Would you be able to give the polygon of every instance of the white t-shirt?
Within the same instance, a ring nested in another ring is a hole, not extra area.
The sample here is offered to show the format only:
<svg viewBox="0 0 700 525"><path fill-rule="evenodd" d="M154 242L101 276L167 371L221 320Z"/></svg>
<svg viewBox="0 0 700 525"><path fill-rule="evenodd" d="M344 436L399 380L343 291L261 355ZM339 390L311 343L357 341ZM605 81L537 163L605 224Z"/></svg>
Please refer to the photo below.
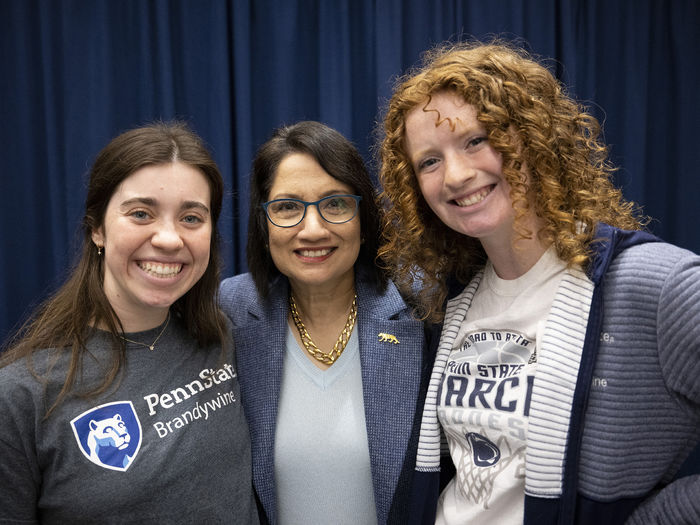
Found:
<svg viewBox="0 0 700 525"><path fill-rule="evenodd" d="M438 417L446 434L451 456L456 468L456 474L440 496L436 523L449 525L466 523L495 524L522 523L524 507L525 462L528 414L537 361L537 350L545 320L566 267L550 247L527 273L513 281L500 279L489 262L464 320L460 327L443 376L438 401ZM451 301L465 302L464 292Z"/></svg>

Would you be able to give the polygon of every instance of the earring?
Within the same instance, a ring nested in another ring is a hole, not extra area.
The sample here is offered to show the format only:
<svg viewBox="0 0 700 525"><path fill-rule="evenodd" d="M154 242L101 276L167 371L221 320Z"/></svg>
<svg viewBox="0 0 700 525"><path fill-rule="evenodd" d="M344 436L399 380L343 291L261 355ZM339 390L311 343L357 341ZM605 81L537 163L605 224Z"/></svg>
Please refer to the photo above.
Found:
<svg viewBox="0 0 700 525"><path fill-rule="evenodd" d="M97 246L97 255L100 256L102 255L102 246L98 245Z"/></svg>

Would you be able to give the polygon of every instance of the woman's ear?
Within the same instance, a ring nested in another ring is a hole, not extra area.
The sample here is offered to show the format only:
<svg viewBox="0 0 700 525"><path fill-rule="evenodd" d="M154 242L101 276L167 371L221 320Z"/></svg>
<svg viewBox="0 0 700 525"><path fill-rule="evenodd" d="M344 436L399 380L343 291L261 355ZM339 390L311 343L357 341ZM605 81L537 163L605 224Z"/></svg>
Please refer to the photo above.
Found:
<svg viewBox="0 0 700 525"><path fill-rule="evenodd" d="M93 242L96 246L100 248L104 246L104 236L102 231L102 227L97 229L93 229L92 232L91 237Z"/></svg>

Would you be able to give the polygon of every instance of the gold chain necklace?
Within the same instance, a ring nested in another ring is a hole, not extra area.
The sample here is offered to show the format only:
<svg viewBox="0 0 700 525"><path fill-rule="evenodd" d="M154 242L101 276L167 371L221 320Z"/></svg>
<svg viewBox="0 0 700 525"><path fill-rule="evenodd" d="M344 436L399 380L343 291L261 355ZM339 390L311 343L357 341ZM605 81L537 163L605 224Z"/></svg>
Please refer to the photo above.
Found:
<svg viewBox="0 0 700 525"><path fill-rule="evenodd" d="M139 345L149 348L149 350L153 351L157 342L163 334L168 325L170 317L170 310L168 313L164 327L153 342L153 343L149 345L141 342L132 340L121 335L120 336L122 339L128 342Z"/></svg>
<svg viewBox="0 0 700 525"><path fill-rule="evenodd" d="M354 327L357 315L357 295L355 294L347 321L332 350L327 353L321 351L312 340L304 324L301 319L293 296L290 293L289 302L291 315L299 333L302 343L311 356L323 363L331 365L338 359L344 350L349 340L352 331Z"/></svg>

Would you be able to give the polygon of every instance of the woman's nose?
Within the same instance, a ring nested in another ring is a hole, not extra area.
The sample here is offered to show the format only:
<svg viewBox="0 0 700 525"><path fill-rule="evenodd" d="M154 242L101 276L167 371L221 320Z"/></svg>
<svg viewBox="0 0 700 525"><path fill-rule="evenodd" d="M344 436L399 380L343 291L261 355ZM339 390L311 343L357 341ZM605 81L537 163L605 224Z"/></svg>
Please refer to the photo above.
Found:
<svg viewBox="0 0 700 525"><path fill-rule="evenodd" d="M467 160L462 158L458 155L451 155L445 158L444 182L446 186L455 189L459 188L475 176L476 172L475 168Z"/></svg>
<svg viewBox="0 0 700 525"><path fill-rule="evenodd" d="M154 246L164 250L177 250L183 247L184 244L181 236L176 226L167 221L158 223L157 228L152 237L151 242Z"/></svg>
<svg viewBox="0 0 700 525"><path fill-rule="evenodd" d="M300 234L307 236L325 236L328 232L327 223L320 214L316 206L308 206L306 212L305 216L301 223L302 228Z"/></svg>

